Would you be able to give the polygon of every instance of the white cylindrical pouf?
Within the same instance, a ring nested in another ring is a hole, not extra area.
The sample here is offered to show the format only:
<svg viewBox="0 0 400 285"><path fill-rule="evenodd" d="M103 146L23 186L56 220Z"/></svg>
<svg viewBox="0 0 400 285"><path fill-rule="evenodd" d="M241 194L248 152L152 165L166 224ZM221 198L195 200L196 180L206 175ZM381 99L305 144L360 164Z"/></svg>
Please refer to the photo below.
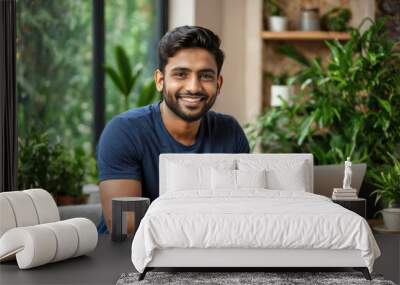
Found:
<svg viewBox="0 0 400 285"><path fill-rule="evenodd" d="M97 229L93 222L88 219L84 218L75 218L62 221L61 222L70 224L70 225L74 226L77 231L78 235L78 248L74 256L74 257L85 254L95 249L97 245L98 237Z"/></svg>
<svg viewBox="0 0 400 285"><path fill-rule="evenodd" d="M30 189L22 191L29 195L34 203L39 220L39 224L55 222L60 220L59 212L56 204L53 198L50 193L42 189Z"/></svg>
<svg viewBox="0 0 400 285"><path fill-rule="evenodd" d="M68 223L60 222L56 222L52 223L47 223L40 226L46 227L52 230L56 236L57 246L57 250L55 255L51 262L55 262L59 261L73 257L76 252L78 248L78 235L74 227Z"/></svg>
<svg viewBox="0 0 400 285"><path fill-rule="evenodd" d="M22 191L12 191L8 192L4 192L0 194L9 201L14 213L17 227L31 226L39 223L38 216L36 209L30 196Z"/></svg>
<svg viewBox="0 0 400 285"><path fill-rule="evenodd" d="M15 216L12 208L8 199L2 196L0 192L0 238L6 232L10 229L17 227L16 223Z"/></svg>

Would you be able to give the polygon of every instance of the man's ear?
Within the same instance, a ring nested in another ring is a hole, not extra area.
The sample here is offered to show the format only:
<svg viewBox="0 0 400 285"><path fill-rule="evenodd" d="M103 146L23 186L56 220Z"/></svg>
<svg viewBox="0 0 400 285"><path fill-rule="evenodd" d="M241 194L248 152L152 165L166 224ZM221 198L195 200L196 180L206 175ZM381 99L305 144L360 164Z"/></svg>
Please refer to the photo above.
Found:
<svg viewBox="0 0 400 285"><path fill-rule="evenodd" d="M217 95L221 94L220 93L221 88L223 83L223 76L221 75L219 75L217 81Z"/></svg>
<svg viewBox="0 0 400 285"><path fill-rule="evenodd" d="M156 89L157 87L158 92L162 92L164 83L164 75L162 71L158 69L154 72L154 80L156 84Z"/></svg>

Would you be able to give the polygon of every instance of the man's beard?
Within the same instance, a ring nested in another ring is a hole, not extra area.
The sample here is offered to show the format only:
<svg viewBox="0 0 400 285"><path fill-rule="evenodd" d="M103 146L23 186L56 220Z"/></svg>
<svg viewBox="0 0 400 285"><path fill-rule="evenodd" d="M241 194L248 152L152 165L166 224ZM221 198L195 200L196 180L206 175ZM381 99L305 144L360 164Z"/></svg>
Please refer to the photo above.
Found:
<svg viewBox="0 0 400 285"><path fill-rule="evenodd" d="M216 100L217 94L211 95L210 97L201 92L195 93L176 93L172 95L168 94L164 84L163 91L163 98L166 104L171 111L176 115L183 120L187 122L192 122L196 121L200 119L211 109L214 104ZM183 109L179 103L179 96L184 96L201 97L206 101L201 110L194 114L191 114Z"/></svg>

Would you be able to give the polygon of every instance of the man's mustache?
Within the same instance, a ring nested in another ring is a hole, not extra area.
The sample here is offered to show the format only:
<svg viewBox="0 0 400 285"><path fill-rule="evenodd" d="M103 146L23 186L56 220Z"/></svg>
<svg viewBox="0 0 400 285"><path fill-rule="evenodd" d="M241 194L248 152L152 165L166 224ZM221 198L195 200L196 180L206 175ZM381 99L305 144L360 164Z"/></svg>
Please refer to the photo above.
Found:
<svg viewBox="0 0 400 285"><path fill-rule="evenodd" d="M207 98L208 96L202 92L190 93L190 92L188 93L177 93L176 96L177 98L181 97L185 97L200 98Z"/></svg>

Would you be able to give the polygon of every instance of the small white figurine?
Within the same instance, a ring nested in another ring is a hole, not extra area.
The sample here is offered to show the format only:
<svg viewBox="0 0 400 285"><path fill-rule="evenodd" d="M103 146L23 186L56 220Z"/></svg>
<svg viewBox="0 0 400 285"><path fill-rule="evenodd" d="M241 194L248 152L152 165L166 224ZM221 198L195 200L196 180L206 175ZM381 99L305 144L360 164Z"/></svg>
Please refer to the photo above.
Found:
<svg viewBox="0 0 400 285"><path fill-rule="evenodd" d="M343 189L351 189L352 170L352 168L351 170L352 162L350 161L350 157L347 157L347 159L345 162L345 167L343 183Z"/></svg>

